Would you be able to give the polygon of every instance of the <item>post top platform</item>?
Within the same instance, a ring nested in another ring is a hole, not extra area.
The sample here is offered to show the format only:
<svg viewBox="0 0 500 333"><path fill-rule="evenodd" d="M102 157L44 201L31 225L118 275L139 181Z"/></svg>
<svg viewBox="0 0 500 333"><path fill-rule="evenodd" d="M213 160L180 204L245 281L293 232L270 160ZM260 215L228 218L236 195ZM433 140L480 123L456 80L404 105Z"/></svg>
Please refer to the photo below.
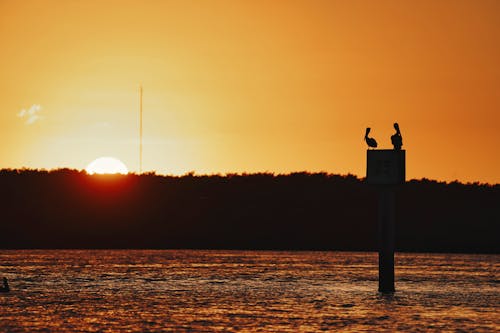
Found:
<svg viewBox="0 0 500 333"><path fill-rule="evenodd" d="M399 153L407 151L404 149L397 150L395 149L367 149L367 152L372 152L376 153L383 152L388 152Z"/></svg>
<svg viewBox="0 0 500 333"><path fill-rule="evenodd" d="M377 185L394 185L403 184L405 181L405 158L406 150L382 149L377 150L367 150L367 167L366 180L368 184Z"/></svg>

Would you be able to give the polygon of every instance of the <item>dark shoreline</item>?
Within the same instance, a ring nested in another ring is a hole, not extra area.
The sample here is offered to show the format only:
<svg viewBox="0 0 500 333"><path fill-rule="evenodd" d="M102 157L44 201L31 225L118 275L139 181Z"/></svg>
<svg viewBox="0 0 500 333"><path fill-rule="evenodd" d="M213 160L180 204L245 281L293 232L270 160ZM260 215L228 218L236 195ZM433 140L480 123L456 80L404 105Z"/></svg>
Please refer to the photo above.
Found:
<svg viewBox="0 0 500 333"><path fill-rule="evenodd" d="M253 252L292 253L296 252L299 253L318 252L316 253L329 252L363 253L369 253L378 254L377 250L361 251L363 250L345 250L341 249L323 250L318 250L314 249L310 250L286 249L239 249L233 248L229 249L223 248L213 248L209 249L205 248L0 248L0 251L38 251L46 253L48 251L55 251L53 252L62 251L100 251L191 251L214 252ZM500 255L500 252L495 253L491 252L428 252L406 251L396 251L395 254L409 254L424 255L429 254L452 255L468 255L495 256Z"/></svg>
<svg viewBox="0 0 500 333"><path fill-rule="evenodd" d="M377 247L377 192L357 177L305 172L286 175L256 174L199 176L192 174L178 177L149 174L137 175L90 176L80 171L62 169L51 171L23 170L0 170L0 188L2 217L1 247L7 249L49 249L53 248L102 249L182 249L312 251L375 251ZM500 209L500 185L447 183L424 179L409 181L398 190L397 201L396 247L398 252L427 253L500 253Z"/></svg>

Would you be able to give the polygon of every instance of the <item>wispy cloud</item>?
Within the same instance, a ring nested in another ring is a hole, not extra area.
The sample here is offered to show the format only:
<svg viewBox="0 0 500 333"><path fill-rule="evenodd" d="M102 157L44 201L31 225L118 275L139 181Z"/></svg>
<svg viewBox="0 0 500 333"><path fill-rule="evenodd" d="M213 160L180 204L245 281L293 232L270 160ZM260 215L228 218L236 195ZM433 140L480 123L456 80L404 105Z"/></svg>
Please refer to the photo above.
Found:
<svg viewBox="0 0 500 333"><path fill-rule="evenodd" d="M19 117L25 119L25 124L30 125L44 118L40 115L39 114L42 109L42 107L38 104L34 104L28 109L23 109L16 115Z"/></svg>

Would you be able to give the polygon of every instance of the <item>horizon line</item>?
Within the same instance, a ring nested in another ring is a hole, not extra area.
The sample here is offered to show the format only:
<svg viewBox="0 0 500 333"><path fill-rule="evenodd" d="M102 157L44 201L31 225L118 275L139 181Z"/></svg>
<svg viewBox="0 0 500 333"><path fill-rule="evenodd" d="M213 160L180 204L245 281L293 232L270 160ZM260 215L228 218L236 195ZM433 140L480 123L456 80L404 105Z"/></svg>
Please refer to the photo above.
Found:
<svg viewBox="0 0 500 333"><path fill-rule="evenodd" d="M90 176L106 177L107 176L116 177L139 176L137 177L146 176L171 177L175 178L192 177L233 177L252 176L263 175L276 177L280 176L305 175L320 175L330 177L335 177L354 178L360 181L366 180L366 176L360 176L353 173L342 174L323 171L310 171L304 170L300 171L280 172L265 171L247 172L234 172L202 173L198 173L194 170L186 172L182 174L175 174L159 173L155 170L145 171L141 173L135 172L129 172L125 174L114 173L106 174L90 174L84 169L80 169L64 167L48 169L44 168L38 168L22 167L20 168L0 168L0 175L4 172L14 172L19 174L23 172L55 173L56 172L67 171L84 174ZM414 178L406 180L405 183L413 182L417 181L432 182L440 184L457 184L465 185L488 186L495 187L500 185L500 183L495 183L476 181L462 181L457 179L449 181L423 177L421 178Z"/></svg>

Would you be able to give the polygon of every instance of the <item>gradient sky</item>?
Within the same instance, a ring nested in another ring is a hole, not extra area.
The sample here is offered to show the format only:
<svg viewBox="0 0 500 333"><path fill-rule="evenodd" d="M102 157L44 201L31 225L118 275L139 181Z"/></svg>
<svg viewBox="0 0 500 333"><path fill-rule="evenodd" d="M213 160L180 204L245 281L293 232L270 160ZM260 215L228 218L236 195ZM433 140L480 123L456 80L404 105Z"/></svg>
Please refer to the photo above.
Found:
<svg viewBox="0 0 500 333"><path fill-rule="evenodd" d="M144 169L169 174L181 174L192 170L198 173L324 171L333 173L365 175L366 146L363 140L365 127L370 127L381 148L391 148L392 122L399 121L407 154L407 177L500 183L500 1L458 0L373 1L213 0L144 1L110 0L0 0L0 168L28 167L35 168L69 167L81 169L99 156L113 156L121 160L132 170L138 171L138 85L144 86Z"/></svg>

